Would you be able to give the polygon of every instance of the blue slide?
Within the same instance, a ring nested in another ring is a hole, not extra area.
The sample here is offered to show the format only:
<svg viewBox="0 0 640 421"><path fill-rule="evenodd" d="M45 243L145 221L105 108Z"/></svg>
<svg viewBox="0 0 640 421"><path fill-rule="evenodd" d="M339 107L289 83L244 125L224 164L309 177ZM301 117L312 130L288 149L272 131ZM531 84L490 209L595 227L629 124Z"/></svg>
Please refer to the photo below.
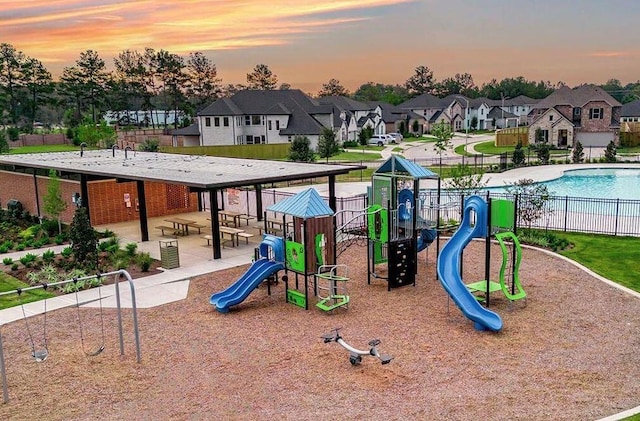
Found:
<svg viewBox="0 0 640 421"><path fill-rule="evenodd" d="M498 331L502 329L502 321L499 315L483 307L468 290L462 281L460 274L460 263L462 251L473 238L486 236L488 205L480 196L471 196L465 200L465 204L462 223L459 228L445 245L438 258L437 269L439 280L447 292L465 316L474 322L474 329ZM471 226L471 214L473 210L476 216L475 225Z"/></svg>
<svg viewBox="0 0 640 421"><path fill-rule="evenodd" d="M240 303L263 281L273 274L284 269L285 264L264 258L260 258L252 264L248 270L234 283L222 291L214 294L210 298L210 304L215 305L217 312L226 313L229 311L229 307Z"/></svg>

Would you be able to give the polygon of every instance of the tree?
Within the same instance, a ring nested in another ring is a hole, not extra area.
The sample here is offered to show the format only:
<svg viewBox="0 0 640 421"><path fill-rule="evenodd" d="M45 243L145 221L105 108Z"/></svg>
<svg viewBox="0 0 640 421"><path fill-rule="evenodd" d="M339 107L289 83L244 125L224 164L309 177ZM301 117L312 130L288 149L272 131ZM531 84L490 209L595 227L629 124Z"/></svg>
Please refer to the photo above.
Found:
<svg viewBox="0 0 640 421"><path fill-rule="evenodd" d="M478 120L477 116L473 116L471 119L470 124L470 126L472 130L477 130Z"/></svg>
<svg viewBox="0 0 640 421"><path fill-rule="evenodd" d="M30 110L30 121L32 128L36 120L36 114L41 103L46 99L45 95L51 93L53 90L53 81L51 75L40 61L30 58L25 61L22 69L25 86L29 94Z"/></svg>
<svg viewBox="0 0 640 421"><path fill-rule="evenodd" d="M272 90L276 89L277 83L277 76L273 74L267 65L263 64L259 64L255 66L252 72L247 74L246 78L248 86L248 89L261 90Z"/></svg>
<svg viewBox="0 0 640 421"><path fill-rule="evenodd" d="M408 97L408 93L406 89L399 85L386 85L378 83L369 82L360 86L353 95L353 99L366 102L369 101L381 101L396 105L397 105L405 101Z"/></svg>
<svg viewBox="0 0 640 421"><path fill-rule="evenodd" d="M482 180L484 173L483 171L477 172L470 166L462 164L457 164L457 166L451 169L451 177L445 180L445 187L453 189L463 192L465 194L477 194L486 186L487 182Z"/></svg>
<svg viewBox="0 0 640 421"><path fill-rule="evenodd" d="M21 85L22 74L21 69L26 59L23 53L16 50L14 46L3 42L0 46L0 87L3 87L8 97L10 121L15 125L18 121L18 101L17 88Z"/></svg>
<svg viewBox="0 0 640 421"><path fill-rule="evenodd" d="M77 74L85 96L91 108L92 122L97 123L98 121L97 112L106 95L107 84L110 77L106 70L105 62L101 59L96 51L88 50L81 53L79 58L76 62L78 72Z"/></svg>
<svg viewBox="0 0 640 421"><path fill-rule="evenodd" d="M616 159L617 151L614 141L610 141L607 145L604 155L605 161L609 163L611 163L616 162L617 158Z"/></svg>
<svg viewBox="0 0 640 421"><path fill-rule="evenodd" d="M62 228L59 216L67 207L67 202L63 199L58 176L56 171L50 168L49 173L49 181L46 194L43 198L44 212L53 219L57 220L58 224L59 234L62 234Z"/></svg>
<svg viewBox="0 0 640 421"><path fill-rule="evenodd" d="M427 93L431 94L434 93L435 84L434 79L433 71L425 66L421 65L416 67L414 75L409 78L405 83L405 86L410 96L415 97Z"/></svg>
<svg viewBox="0 0 640 421"><path fill-rule="evenodd" d="M575 163L580 163L584 161L584 153L582 144L578 141L576 141L572 153L572 162Z"/></svg>
<svg viewBox="0 0 640 421"><path fill-rule="evenodd" d="M367 145L368 141L373 135L374 131L372 127L368 126L366 126L361 129L358 135L358 139L359 143L363 146Z"/></svg>
<svg viewBox="0 0 640 421"><path fill-rule="evenodd" d="M434 144L434 149L439 156L440 176L442 173L442 155L446 150L451 148L451 140L453 136L453 132L450 124L446 122L442 121L442 122L434 124L431 130L431 135L437 138Z"/></svg>
<svg viewBox="0 0 640 421"><path fill-rule="evenodd" d="M222 91L221 84L221 80L217 76L217 70L216 65L201 52L195 52L189 54L186 71L189 79L189 86L187 90L187 94L197 110L200 110L220 97Z"/></svg>
<svg viewBox="0 0 640 421"><path fill-rule="evenodd" d="M543 143L536 145L536 148L537 156L539 160L542 165L546 165L549 164L550 158L550 146L548 143L544 142Z"/></svg>
<svg viewBox="0 0 640 421"><path fill-rule="evenodd" d="M8 153L10 150L10 148L7 141L7 136L5 131L0 131L0 154L4 153Z"/></svg>
<svg viewBox="0 0 640 421"><path fill-rule="evenodd" d="M506 187L507 192L517 197L517 201L518 207L517 211L519 217L526 225L530 229L533 223L544 215L546 204L551 196L546 185L537 183L530 179L519 179L514 185Z"/></svg>
<svg viewBox="0 0 640 421"><path fill-rule="evenodd" d="M84 268L91 269L96 268L97 264L98 252L97 246L98 242L95 231L91 226L87 211L85 207L78 207L74 213L74 217L70 226L69 237L75 261Z"/></svg>
<svg viewBox="0 0 640 421"><path fill-rule="evenodd" d="M90 122L86 122L78 126L76 131L75 138L78 144L85 143L92 147L99 147L110 148L116 142L117 136L113 127L107 125L105 121L103 121L98 125L94 124Z"/></svg>
<svg viewBox="0 0 640 421"><path fill-rule="evenodd" d="M319 138L317 152L321 158L326 158L327 163L331 156L335 155L340 151L339 146L337 141L335 132L329 128L324 128Z"/></svg>
<svg viewBox="0 0 640 421"><path fill-rule="evenodd" d="M349 96L349 91L343 87L337 79L331 78L327 83L323 84L317 95L319 97L336 96Z"/></svg>
<svg viewBox="0 0 640 421"><path fill-rule="evenodd" d="M294 137L292 142L289 154L289 160L293 161L302 162L311 162L315 161L315 156L311 148L311 143L308 137L298 135Z"/></svg>
<svg viewBox="0 0 640 421"><path fill-rule="evenodd" d="M457 94L473 98L478 96L478 89L475 84L472 76L468 72L463 74L457 74L452 78L447 78L435 85L435 90L438 96L442 98L451 95Z"/></svg>
<svg viewBox="0 0 640 421"><path fill-rule="evenodd" d="M182 57L164 50L160 50L157 54L156 60L157 64L157 75L162 88L162 92L166 99L166 109L173 109L175 117L174 120L174 128L178 128L178 112L182 103L186 102L184 96L189 78L185 71L186 66ZM168 113L164 113L165 118L164 125L167 125L166 117Z"/></svg>
<svg viewBox="0 0 640 421"><path fill-rule="evenodd" d="M519 140L514 149L512 157L512 161L515 166L520 166L524 164L525 162L525 154L522 146L522 142L520 141Z"/></svg>

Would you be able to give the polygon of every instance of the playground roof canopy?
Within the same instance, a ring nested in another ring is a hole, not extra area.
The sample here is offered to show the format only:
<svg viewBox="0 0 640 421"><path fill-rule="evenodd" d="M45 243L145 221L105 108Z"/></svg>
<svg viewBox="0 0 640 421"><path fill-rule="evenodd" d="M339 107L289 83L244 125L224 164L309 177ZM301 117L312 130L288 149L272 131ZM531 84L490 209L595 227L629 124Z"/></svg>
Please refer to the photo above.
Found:
<svg viewBox="0 0 640 421"><path fill-rule="evenodd" d="M334 214L334 212L325 202L316 190L312 188L309 188L295 195L281 201L266 209L273 212L278 212L296 217L306 219L315 217L330 216Z"/></svg>
<svg viewBox="0 0 640 421"><path fill-rule="evenodd" d="M392 155L389 159L376 170L374 174L386 174L388 173L402 175L407 175L415 179L437 179L439 178L437 174L417 164L396 155Z"/></svg>
<svg viewBox="0 0 640 421"><path fill-rule="evenodd" d="M219 189L335 175L347 173L352 170L364 167L356 165L336 165L218 157L214 156L192 155L102 149L85 151L8 155L0 155L0 165L7 165L16 168L52 169L69 173L85 174L96 179L106 179L113 178L131 180L166 182L185 185L193 188L208 189Z"/></svg>

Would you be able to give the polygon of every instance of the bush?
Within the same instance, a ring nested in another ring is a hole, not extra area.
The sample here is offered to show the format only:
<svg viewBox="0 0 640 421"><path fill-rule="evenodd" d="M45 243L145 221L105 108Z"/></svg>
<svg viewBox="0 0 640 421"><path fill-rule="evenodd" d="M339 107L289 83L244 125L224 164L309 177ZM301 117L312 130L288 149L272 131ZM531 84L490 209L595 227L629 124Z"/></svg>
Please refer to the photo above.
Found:
<svg viewBox="0 0 640 421"><path fill-rule="evenodd" d="M61 255L66 258L70 258L73 253L73 251L72 247L66 247L61 251Z"/></svg>
<svg viewBox="0 0 640 421"><path fill-rule="evenodd" d="M42 257L43 261L47 263L49 263L53 261L55 257L55 252L52 250L48 250L44 252L43 251Z"/></svg>
<svg viewBox="0 0 640 421"><path fill-rule="evenodd" d="M13 271L17 271L19 267L20 266L16 263L15 263L11 266L11 270Z"/></svg>
<svg viewBox="0 0 640 421"><path fill-rule="evenodd" d="M13 259L8 257L3 259L3 264L7 266L12 265L13 263Z"/></svg>
<svg viewBox="0 0 640 421"><path fill-rule="evenodd" d="M153 260L148 252L142 252L138 254L137 259L137 263L139 267L142 272L148 272L150 268L153 261Z"/></svg>
<svg viewBox="0 0 640 421"><path fill-rule="evenodd" d="M137 243L129 243L125 245L126 251L126 252L129 257L133 257L136 255L137 251L137 247L138 247Z"/></svg>
<svg viewBox="0 0 640 421"><path fill-rule="evenodd" d="M27 253L19 259L20 261L23 265L28 267L29 266L37 259L37 255L31 253Z"/></svg>
<svg viewBox="0 0 640 421"><path fill-rule="evenodd" d="M25 250L26 246L26 244L25 243L21 243L19 244L15 247L16 252L17 251L21 251Z"/></svg>

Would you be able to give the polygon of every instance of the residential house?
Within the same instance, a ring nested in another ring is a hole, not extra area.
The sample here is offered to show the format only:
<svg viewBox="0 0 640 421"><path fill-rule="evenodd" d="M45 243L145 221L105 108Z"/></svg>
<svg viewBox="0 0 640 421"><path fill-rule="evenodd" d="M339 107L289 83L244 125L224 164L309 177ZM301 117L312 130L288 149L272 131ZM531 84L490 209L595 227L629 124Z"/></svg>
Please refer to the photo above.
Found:
<svg viewBox="0 0 640 421"><path fill-rule="evenodd" d="M315 149L320 135L325 128L334 129L333 109L330 105L322 104L296 89L288 90L247 90L239 91L231 97L220 99L199 112L197 117L200 134L199 144L203 146L212 145L230 145L290 143L296 135L306 136L311 142L311 147Z"/></svg>
<svg viewBox="0 0 640 421"><path fill-rule="evenodd" d="M171 131L172 139L172 146L176 147L181 146L179 147L186 146L184 147L193 146L200 146L200 131L198 126L198 122L197 122L186 127L177 129Z"/></svg>
<svg viewBox="0 0 640 421"><path fill-rule="evenodd" d="M323 105L331 106L333 109L333 126L337 131L337 138L341 141L356 141L361 130L366 125L373 128L375 133L379 122L375 115L372 114L372 110L370 105L344 96L329 96L319 98L318 102Z"/></svg>
<svg viewBox="0 0 640 421"><path fill-rule="evenodd" d="M621 110L620 119L620 123L633 122L640 122L640 99L633 101L622 105Z"/></svg>
<svg viewBox="0 0 640 421"><path fill-rule="evenodd" d="M444 110L451 105L450 101L442 99L430 94L423 94L410 99L398 105L397 107L408 112L412 112L420 116L424 119L422 125L419 125L417 133L419 136L430 131L432 126L437 122L444 121L452 123L452 119L448 112ZM413 124L409 130L413 132L414 127Z"/></svg>
<svg viewBox="0 0 640 421"><path fill-rule="evenodd" d="M385 128L384 132L379 134L394 133L401 132L403 127L407 131L411 131L415 121L420 126L424 124L425 120L421 115L406 110L394 105L384 102L376 101L367 103L381 113L381 123Z"/></svg>
<svg viewBox="0 0 640 421"><path fill-rule="evenodd" d="M605 147L610 141L618 142L620 125L621 104L605 91L599 87L592 85L582 85L572 89L565 86L557 90L533 106L529 116L529 143L534 145L538 133L542 140L558 147L572 147L578 141L584 146L590 146Z"/></svg>

